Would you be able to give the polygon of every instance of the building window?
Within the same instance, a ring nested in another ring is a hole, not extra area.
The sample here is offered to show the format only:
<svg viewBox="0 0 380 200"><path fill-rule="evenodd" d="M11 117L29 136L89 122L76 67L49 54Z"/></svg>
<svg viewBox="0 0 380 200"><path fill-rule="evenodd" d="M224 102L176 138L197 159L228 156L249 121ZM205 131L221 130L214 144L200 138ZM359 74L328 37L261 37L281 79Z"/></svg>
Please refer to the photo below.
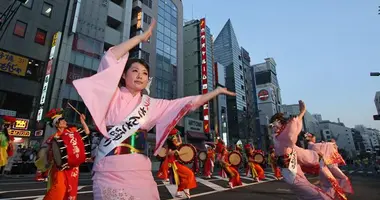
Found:
<svg viewBox="0 0 380 200"><path fill-rule="evenodd" d="M145 23L150 24L151 24L152 17L148 15L145 13L144 12L143 20Z"/></svg>
<svg viewBox="0 0 380 200"><path fill-rule="evenodd" d="M13 34L19 37L24 38L25 36L26 31L27 27L27 23L25 23L21 21L17 20L14 28Z"/></svg>
<svg viewBox="0 0 380 200"><path fill-rule="evenodd" d="M246 111L246 107L244 105L243 107L243 111Z"/></svg>
<svg viewBox="0 0 380 200"><path fill-rule="evenodd" d="M43 15L50 18L51 16L52 11L53 7L51 4L44 2L41 13Z"/></svg>
<svg viewBox="0 0 380 200"><path fill-rule="evenodd" d="M242 100L245 101L245 96L242 96Z"/></svg>
<svg viewBox="0 0 380 200"><path fill-rule="evenodd" d="M242 70L242 66L241 65L239 66L240 70Z"/></svg>
<svg viewBox="0 0 380 200"><path fill-rule="evenodd" d="M241 84L241 89L244 90L244 86L242 85Z"/></svg>
<svg viewBox="0 0 380 200"><path fill-rule="evenodd" d="M152 0L140 0L141 2L150 8L152 8Z"/></svg>
<svg viewBox="0 0 380 200"><path fill-rule="evenodd" d="M88 77L93 75L96 74L96 71L84 68L70 63L68 67L67 75L66 80L66 84L72 84L73 81L78 79Z"/></svg>
<svg viewBox="0 0 380 200"><path fill-rule="evenodd" d="M27 0L26 2L22 4L23 6L28 8L31 9L33 5L34 0Z"/></svg>
<svg viewBox="0 0 380 200"><path fill-rule="evenodd" d="M145 62L149 63L150 53L147 52L143 50L141 50L141 57Z"/></svg>
<svg viewBox="0 0 380 200"><path fill-rule="evenodd" d="M240 76L241 80L243 80L243 76L241 74Z"/></svg>
<svg viewBox="0 0 380 200"><path fill-rule="evenodd" d="M37 28L37 33L36 31L35 39L34 41L39 44L44 45L45 45L45 43L47 32L41 29Z"/></svg>

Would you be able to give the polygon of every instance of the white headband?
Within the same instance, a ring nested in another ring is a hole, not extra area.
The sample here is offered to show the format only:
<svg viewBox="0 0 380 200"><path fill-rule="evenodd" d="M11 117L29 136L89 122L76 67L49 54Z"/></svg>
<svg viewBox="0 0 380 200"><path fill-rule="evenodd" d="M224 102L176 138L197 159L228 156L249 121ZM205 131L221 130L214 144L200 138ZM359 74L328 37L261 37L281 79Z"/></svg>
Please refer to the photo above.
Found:
<svg viewBox="0 0 380 200"><path fill-rule="evenodd" d="M53 120L53 125L55 125L58 121L58 120L62 118L62 115L57 117Z"/></svg>

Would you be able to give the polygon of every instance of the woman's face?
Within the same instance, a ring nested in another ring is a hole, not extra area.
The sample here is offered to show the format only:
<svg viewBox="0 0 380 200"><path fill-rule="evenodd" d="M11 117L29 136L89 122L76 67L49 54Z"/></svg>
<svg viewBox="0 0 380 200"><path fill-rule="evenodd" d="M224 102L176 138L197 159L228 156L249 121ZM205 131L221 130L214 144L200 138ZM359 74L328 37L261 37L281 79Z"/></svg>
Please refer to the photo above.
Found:
<svg viewBox="0 0 380 200"><path fill-rule="evenodd" d="M274 121L272 124L271 122L271 126L276 133L282 126L281 122L278 120Z"/></svg>
<svg viewBox="0 0 380 200"><path fill-rule="evenodd" d="M136 62L131 65L131 66L127 71L127 72L122 75L122 77L125 81L125 85L128 90L132 93L136 93L140 92L144 89L145 89L147 85L149 80L149 76L148 71L145 67L145 66L137 62Z"/></svg>
<svg viewBox="0 0 380 200"><path fill-rule="evenodd" d="M67 128L67 123L65 119L62 119L58 120L58 121L56 125L57 128Z"/></svg>
<svg viewBox="0 0 380 200"><path fill-rule="evenodd" d="M314 144L316 141L316 137L314 136L312 136L311 140Z"/></svg>

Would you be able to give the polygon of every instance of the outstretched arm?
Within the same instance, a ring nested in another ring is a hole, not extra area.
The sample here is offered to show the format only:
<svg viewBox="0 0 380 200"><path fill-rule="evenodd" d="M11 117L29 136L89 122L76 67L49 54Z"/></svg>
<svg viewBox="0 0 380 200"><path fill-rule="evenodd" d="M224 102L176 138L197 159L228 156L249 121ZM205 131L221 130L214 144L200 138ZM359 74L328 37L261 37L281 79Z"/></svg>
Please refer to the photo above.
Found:
<svg viewBox="0 0 380 200"><path fill-rule="evenodd" d="M156 23L156 22L154 19L148 29L143 34L139 35L136 36L118 45L114 46L111 50L112 52L115 56L117 60L121 58L125 55L132 49L139 44L139 43L148 41L151 36Z"/></svg>

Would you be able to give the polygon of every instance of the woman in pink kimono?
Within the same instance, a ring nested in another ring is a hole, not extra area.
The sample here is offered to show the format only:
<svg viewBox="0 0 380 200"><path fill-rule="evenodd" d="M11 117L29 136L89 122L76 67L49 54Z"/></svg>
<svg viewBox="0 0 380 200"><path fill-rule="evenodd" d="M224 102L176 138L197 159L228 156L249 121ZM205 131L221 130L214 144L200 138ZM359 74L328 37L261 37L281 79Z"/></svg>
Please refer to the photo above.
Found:
<svg viewBox="0 0 380 200"><path fill-rule="evenodd" d="M274 128L275 134L273 140L274 142L275 152L277 159L277 165L281 168L281 172L286 183L290 184L293 191L300 200L322 200L333 199L318 187L310 183L305 176L298 162L308 165L315 165L315 163L319 163L319 155L314 151L304 151L300 148L297 148L296 144L298 136L302 128L302 119L306 111L305 104L301 101L299 102L300 112L298 116L290 119L285 119L282 113L278 113L273 116L270 121L270 127Z"/></svg>
<svg viewBox="0 0 380 200"><path fill-rule="evenodd" d="M338 193L342 190L343 192L353 194L353 189L351 183L348 177L339 169L338 165L345 165L345 161L339 153L337 148L336 143L332 142L316 143L316 137L311 133L306 133L305 138L308 142L308 149L323 153L324 163L328 168L334 178L337 179L338 185L341 187L335 187L335 185L330 183L329 178L322 173L321 180L321 186L323 190L328 191L335 190L330 193L335 193L336 190Z"/></svg>
<svg viewBox="0 0 380 200"><path fill-rule="evenodd" d="M148 41L154 30L155 20L143 34L134 37L108 50L101 60L98 73L90 77L77 80L72 82L91 114L95 123L104 137L100 142L96 158L94 163L93 188L94 200L129 199L152 200L160 199L156 184L151 172L151 160L144 155L146 144L147 132L156 125L156 144L154 152L155 157L164 143L170 131L184 115L220 94L236 95L224 88L219 88L207 94L182 98L174 100L155 99L143 94L144 89L148 88L150 83L149 72L149 66L141 59L128 59L128 52L140 43Z"/></svg>

